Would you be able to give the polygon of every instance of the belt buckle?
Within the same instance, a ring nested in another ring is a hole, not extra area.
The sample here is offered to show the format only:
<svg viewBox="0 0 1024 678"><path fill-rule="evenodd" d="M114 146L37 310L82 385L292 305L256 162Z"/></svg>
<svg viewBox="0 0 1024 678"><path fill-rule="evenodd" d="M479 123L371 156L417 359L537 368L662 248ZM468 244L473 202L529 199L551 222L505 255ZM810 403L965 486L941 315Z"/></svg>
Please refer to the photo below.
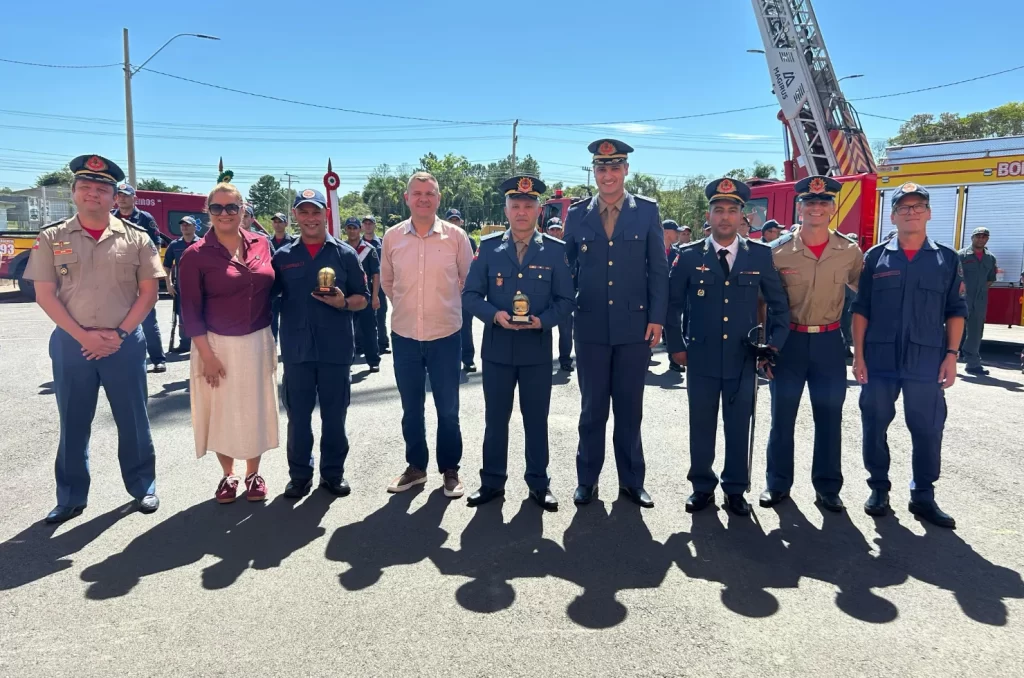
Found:
<svg viewBox="0 0 1024 678"><path fill-rule="evenodd" d="M820 327L822 326L808 326L807 331L809 333L820 333L822 328Z"/></svg>

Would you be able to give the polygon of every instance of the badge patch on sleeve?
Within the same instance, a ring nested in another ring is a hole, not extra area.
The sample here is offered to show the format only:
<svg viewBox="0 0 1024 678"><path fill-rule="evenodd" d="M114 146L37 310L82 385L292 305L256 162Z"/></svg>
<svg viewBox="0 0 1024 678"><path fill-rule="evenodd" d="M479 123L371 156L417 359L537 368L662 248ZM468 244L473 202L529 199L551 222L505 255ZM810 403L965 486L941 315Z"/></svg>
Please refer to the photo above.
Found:
<svg viewBox="0 0 1024 678"><path fill-rule="evenodd" d="M959 291L959 297L964 298L966 294L966 287L965 283L962 281L960 282Z"/></svg>

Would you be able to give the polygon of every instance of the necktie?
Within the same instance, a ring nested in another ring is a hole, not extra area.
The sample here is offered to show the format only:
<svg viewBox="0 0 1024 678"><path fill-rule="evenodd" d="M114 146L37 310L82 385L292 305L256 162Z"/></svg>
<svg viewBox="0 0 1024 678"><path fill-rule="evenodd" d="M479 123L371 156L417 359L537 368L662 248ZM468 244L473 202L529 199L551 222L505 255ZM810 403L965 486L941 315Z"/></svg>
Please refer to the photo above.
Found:
<svg viewBox="0 0 1024 678"><path fill-rule="evenodd" d="M522 263L527 249L527 243L518 241L516 243L517 254L518 260L520 264Z"/></svg>
<svg viewBox="0 0 1024 678"><path fill-rule="evenodd" d="M727 257L729 252L725 248L719 250L718 254L722 268L724 272L725 277L728 277L730 273L730 268Z"/></svg>

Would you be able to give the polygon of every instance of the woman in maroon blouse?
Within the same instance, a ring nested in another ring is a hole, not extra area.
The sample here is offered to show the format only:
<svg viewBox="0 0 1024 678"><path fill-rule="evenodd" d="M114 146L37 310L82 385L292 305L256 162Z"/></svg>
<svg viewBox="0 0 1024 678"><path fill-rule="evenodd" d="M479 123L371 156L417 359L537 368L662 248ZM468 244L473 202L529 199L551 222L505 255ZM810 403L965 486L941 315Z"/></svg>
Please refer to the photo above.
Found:
<svg viewBox="0 0 1024 678"><path fill-rule="evenodd" d="M277 353L270 327L270 292L275 279L268 239L243 229L243 198L233 184L221 182L208 195L207 208L211 218L211 230L186 250L179 263L180 299L182 323L186 335L192 338L191 369L191 408L197 458L212 450L216 453L224 473L214 496L221 504L235 501L240 479L234 475L234 460L246 460L245 492L249 501L263 501L268 491L259 470L262 453L278 446Z"/></svg>

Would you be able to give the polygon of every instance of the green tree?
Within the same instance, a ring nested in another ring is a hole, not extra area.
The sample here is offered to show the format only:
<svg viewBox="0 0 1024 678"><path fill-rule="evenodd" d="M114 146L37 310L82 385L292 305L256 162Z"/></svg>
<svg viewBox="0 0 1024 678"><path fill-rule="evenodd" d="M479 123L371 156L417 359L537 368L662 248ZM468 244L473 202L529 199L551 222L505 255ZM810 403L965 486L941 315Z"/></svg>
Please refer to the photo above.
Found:
<svg viewBox="0 0 1024 678"><path fill-rule="evenodd" d="M65 166L57 170L43 174L37 177L36 184L37 187L50 186L69 186L73 180L74 176L66 164Z"/></svg>
<svg viewBox="0 0 1024 678"><path fill-rule="evenodd" d="M256 215L271 215L288 207L286 191L282 189L280 182L271 175L262 175L257 182L251 185L249 190L248 199L252 205Z"/></svg>
<svg viewBox="0 0 1024 678"><path fill-rule="evenodd" d="M13 194L14 190L9 187L5 186L1 187L0 188L0 194Z"/></svg>
<svg viewBox="0 0 1024 678"><path fill-rule="evenodd" d="M390 167L386 164L381 164L368 177L362 193L363 202L371 206L374 213L380 216L391 213L403 213L405 208L403 196L405 185L399 176L393 174Z"/></svg>
<svg viewBox="0 0 1024 678"><path fill-rule="evenodd" d="M654 177L643 173L637 172L629 175L625 183L626 190L632 194L644 196L655 199L659 199L660 189L660 185L658 180Z"/></svg>
<svg viewBox="0 0 1024 678"><path fill-rule="evenodd" d="M1024 134L1024 102L1009 102L1000 106L984 111L971 113L964 115L948 112L940 113L937 118L934 114L918 114L913 116L899 128L899 133L889 140L889 145L903 145L991 137L1012 136Z"/></svg>
<svg viewBox="0 0 1024 678"><path fill-rule="evenodd" d="M144 178L140 179L136 187L139 190L156 191L180 193L188 189L179 185L170 185L157 178Z"/></svg>
<svg viewBox="0 0 1024 678"><path fill-rule="evenodd" d="M347 219L351 217L361 218L366 215L372 213L372 209L363 201L361 192L356 191L352 191L342 196L339 201L339 218L342 223Z"/></svg>
<svg viewBox="0 0 1024 678"><path fill-rule="evenodd" d="M749 170L748 177L752 178L769 179L777 178L777 169L775 165L770 164L755 160L753 167Z"/></svg>

